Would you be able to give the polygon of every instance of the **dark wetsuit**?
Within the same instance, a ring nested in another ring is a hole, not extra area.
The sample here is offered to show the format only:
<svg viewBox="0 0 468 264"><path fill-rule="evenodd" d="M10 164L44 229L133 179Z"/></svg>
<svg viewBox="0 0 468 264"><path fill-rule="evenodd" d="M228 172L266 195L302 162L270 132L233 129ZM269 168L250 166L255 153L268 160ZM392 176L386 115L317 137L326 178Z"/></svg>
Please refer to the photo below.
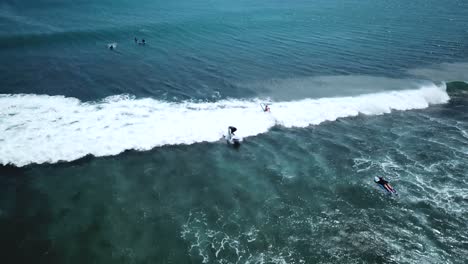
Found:
<svg viewBox="0 0 468 264"><path fill-rule="evenodd" d="M381 185L383 187L389 192L392 193L396 193L396 192L388 183L388 181L384 180L385 179L379 177L379 181L377 183Z"/></svg>
<svg viewBox="0 0 468 264"><path fill-rule="evenodd" d="M379 181L377 183L385 186L385 184L388 184L388 181L384 180L383 178L379 178Z"/></svg>
<svg viewBox="0 0 468 264"><path fill-rule="evenodd" d="M229 125L229 130L231 134L235 134L234 133L237 129L237 128L230 126Z"/></svg>

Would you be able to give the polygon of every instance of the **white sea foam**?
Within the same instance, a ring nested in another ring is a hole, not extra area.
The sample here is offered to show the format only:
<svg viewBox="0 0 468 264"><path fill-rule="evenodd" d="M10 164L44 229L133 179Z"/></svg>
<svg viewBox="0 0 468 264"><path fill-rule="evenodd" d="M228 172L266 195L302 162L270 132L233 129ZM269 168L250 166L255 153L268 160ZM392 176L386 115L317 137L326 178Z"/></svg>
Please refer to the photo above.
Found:
<svg viewBox="0 0 468 264"><path fill-rule="evenodd" d="M54 163L60 161L71 161L90 154L97 156L115 155L129 149L147 150L164 145L189 144L200 142L214 142L220 140L229 125L237 126L239 135L244 137L253 136L266 132L275 125L290 127L304 127L359 114L374 115L388 113L392 110L422 109L432 104L446 103L449 99L444 87L429 85L419 89L377 93L351 97L310 99L288 102L274 102L271 113L263 113L259 106L259 100L227 100L211 103L198 103L192 102L172 103L150 99L137 99L127 96L112 96L98 102L82 102L77 99L60 96L32 95L0 95L0 164L11 164L22 166L32 163Z"/></svg>

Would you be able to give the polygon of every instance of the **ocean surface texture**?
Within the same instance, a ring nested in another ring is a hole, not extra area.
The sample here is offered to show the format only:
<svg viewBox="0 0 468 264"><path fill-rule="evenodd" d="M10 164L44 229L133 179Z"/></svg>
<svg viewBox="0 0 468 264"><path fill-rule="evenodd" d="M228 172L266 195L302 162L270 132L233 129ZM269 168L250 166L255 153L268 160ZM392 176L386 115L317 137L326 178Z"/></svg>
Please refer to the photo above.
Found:
<svg viewBox="0 0 468 264"><path fill-rule="evenodd" d="M37 263L58 264L109 263L252 263L468 263L468 46L468 0L235 0L140 0L2 0L0 10L0 264ZM229 126L235 126L243 140L239 149L228 146L223 138ZM383 176L399 192L391 196L374 183L374 176ZM271 112L262 112L261 103L271 103Z"/></svg>

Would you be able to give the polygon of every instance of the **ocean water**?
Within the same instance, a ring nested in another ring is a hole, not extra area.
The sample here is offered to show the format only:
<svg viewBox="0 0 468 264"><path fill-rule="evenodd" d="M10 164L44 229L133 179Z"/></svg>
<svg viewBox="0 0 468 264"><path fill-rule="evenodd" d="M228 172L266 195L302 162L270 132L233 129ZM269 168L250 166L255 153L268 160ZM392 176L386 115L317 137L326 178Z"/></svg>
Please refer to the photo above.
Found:
<svg viewBox="0 0 468 264"><path fill-rule="evenodd" d="M0 263L466 263L468 254L468 21L468 2L463 0L390 0L386 1L354 0L280 1L274 0L232 1L220 0L130 1L8 0L0 2L0 225ZM231 148L222 138L232 124L244 140L239 148ZM384 176L399 193L389 196L373 182L374 176ZM271 103L271 113L263 113L260 103ZM145 46L134 42L134 38L147 40Z"/></svg>

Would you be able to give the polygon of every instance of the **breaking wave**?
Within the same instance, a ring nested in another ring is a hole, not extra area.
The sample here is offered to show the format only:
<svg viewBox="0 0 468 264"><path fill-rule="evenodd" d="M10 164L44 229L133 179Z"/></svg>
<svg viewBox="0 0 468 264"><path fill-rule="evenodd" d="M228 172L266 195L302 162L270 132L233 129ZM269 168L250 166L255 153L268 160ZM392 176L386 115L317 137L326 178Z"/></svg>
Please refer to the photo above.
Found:
<svg viewBox="0 0 468 264"><path fill-rule="evenodd" d="M83 102L75 98L28 94L0 95L0 164L22 166L33 163L53 163L61 161L72 161L88 155L100 156L115 155L129 149L140 150L149 150L155 147L166 145L189 144L200 142L215 142L221 139L227 127L232 125L237 127L240 135L244 137L254 136L266 132L275 125L287 127L305 127L359 114L374 115L389 113L393 110L423 109L432 104L446 103L449 99L445 85L439 86L432 84L416 89L385 92L346 97L309 99L287 102L273 102L271 113L264 113L259 106L261 99L241 100L234 99L215 102L192 102L172 103L148 98L138 99L126 95L113 96L94 102Z"/></svg>

